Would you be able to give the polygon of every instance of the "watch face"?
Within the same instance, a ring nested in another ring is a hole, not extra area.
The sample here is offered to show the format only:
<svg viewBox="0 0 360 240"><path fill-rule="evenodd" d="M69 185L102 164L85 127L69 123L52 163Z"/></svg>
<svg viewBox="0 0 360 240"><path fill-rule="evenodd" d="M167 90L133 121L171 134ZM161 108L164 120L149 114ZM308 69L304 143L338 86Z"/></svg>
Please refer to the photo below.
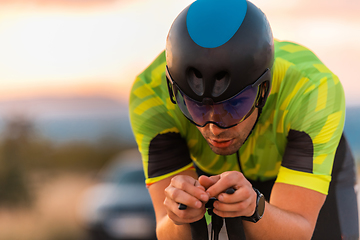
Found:
<svg viewBox="0 0 360 240"><path fill-rule="evenodd" d="M263 215L265 207L265 200L264 195L260 193L261 195L259 199L258 205L258 209L257 209L259 217L261 218Z"/></svg>

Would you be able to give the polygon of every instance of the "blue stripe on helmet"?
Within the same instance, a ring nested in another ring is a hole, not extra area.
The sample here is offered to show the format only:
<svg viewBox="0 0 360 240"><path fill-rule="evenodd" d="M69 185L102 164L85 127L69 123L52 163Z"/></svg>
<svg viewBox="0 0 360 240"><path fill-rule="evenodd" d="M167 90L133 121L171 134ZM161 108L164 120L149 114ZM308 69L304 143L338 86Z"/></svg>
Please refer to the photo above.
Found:
<svg viewBox="0 0 360 240"><path fill-rule="evenodd" d="M196 0L190 7L187 14L187 26L189 34L193 41L201 47L210 48L214 48L222 45L231 39L241 25L245 17L247 9L247 4L246 0Z"/></svg>

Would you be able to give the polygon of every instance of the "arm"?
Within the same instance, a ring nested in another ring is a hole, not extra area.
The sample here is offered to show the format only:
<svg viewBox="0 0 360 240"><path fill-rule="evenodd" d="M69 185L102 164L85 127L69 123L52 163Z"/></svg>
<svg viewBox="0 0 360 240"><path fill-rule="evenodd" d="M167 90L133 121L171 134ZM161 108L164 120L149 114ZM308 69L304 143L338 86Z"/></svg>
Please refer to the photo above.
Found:
<svg viewBox="0 0 360 240"><path fill-rule="evenodd" d="M247 233L250 239L264 239L264 235L268 239L311 239L316 223L319 212L325 200L326 195L320 193L309 189L282 183L275 183L271 194L270 203L266 203L264 215L262 219L258 223L254 224L244 221L244 225Z"/></svg>
<svg viewBox="0 0 360 240"><path fill-rule="evenodd" d="M157 227L156 226L157 238L160 240L191 239L190 227L189 223L196 221L202 218L205 212L205 204L209 198L204 189L197 180L197 175L195 171L187 170L174 177L169 177L153 184L149 188L150 195L152 199L156 217ZM186 204L189 207L185 210L179 210L178 208L179 202ZM197 185L195 187L194 184L195 180Z"/></svg>
<svg viewBox="0 0 360 240"><path fill-rule="evenodd" d="M264 236L268 239L310 239L314 230L318 214L327 196L315 191L300 187L282 183L275 183L271 196L270 203L266 203L264 215L262 219L256 223L243 221L246 234L248 239L265 239ZM199 179L202 184L208 187L207 191L210 195L220 199L214 203L214 213L223 217L246 216L251 216L255 209L256 193L252 190L251 185L241 173L237 172L227 172L220 175L209 178L203 176ZM233 195L222 194L223 190L231 186L237 189Z"/></svg>

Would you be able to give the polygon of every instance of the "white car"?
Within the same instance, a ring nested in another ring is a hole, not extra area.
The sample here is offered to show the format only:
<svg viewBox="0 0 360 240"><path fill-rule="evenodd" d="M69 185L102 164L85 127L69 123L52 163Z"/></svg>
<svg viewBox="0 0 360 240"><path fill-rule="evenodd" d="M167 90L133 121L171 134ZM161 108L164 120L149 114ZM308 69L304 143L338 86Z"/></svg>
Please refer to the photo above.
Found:
<svg viewBox="0 0 360 240"><path fill-rule="evenodd" d="M135 154L130 154L122 155L120 159L114 161L104 169L101 176L102 182L86 190L80 205L80 216L85 225L91 240L154 240L156 239L155 228L156 221L151 199L145 184L145 180L139 153ZM124 157L130 158L124 160Z"/></svg>

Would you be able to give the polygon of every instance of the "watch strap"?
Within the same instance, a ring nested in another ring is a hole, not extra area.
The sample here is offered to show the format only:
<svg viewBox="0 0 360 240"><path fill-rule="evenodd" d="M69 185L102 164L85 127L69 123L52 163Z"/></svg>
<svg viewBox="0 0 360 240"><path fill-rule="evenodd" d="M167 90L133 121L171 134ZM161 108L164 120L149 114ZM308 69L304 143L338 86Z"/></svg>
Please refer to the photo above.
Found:
<svg viewBox="0 0 360 240"><path fill-rule="evenodd" d="M259 221L262 217L264 212L265 205L265 201L264 196L260 191L255 188L253 188L257 195L255 212L254 212L252 216L249 217L245 216L240 217L244 220L249 221L255 223Z"/></svg>

